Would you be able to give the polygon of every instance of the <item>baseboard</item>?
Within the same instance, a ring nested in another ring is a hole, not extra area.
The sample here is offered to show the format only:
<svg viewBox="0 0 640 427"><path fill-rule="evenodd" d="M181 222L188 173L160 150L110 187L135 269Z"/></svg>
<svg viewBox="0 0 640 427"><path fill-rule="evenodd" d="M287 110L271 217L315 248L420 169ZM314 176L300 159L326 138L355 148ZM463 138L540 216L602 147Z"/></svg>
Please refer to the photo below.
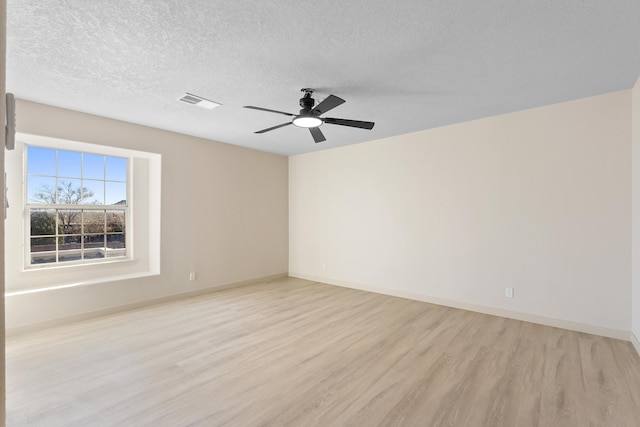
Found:
<svg viewBox="0 0 640 427"><path fill-rule="evenodd" d="M636 335L632 332L630 334L630 340L631 342L640 357L640 341Z"/></svg>
<svg viewBox="0 0 640 427"><path fill-rule="evenodd" d="M314 276L298 273L290 272L288 276L338 286L419 301L455 308L518 320L580 332L612 338L627 341L629 341L630 332L626 331L606 328L588 324L509 310L446 299L433 297L427 295L392 289L370 286ZM640 348L636 345L636 349Z"/></svg>
<svg viewBox="0 0 640 427"><path fill-rule="evenodd" d="M83 313L71 316L7 328L5 332L5 336L14 336L40 330L47 328L113 314L183 299L213 293L232 288L251 285L280 279L289 275L286 273L279 274L225 284L166 296L138 302L106 308L100 310Z"/></svg>

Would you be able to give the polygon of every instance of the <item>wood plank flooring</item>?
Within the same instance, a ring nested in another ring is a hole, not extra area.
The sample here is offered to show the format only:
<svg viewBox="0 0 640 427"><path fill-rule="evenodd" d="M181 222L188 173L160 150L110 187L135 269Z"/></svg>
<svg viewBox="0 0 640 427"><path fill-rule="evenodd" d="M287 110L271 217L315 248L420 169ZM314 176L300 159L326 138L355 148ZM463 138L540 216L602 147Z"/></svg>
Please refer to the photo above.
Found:
<svg viewBox="0 0 640 427"><path fill-rule="evenodd" d="M61 326L7 339L7 426L174 426L544 426L640 426L640 359L630 343L513 320L290 278L220 292Z"/></svg>

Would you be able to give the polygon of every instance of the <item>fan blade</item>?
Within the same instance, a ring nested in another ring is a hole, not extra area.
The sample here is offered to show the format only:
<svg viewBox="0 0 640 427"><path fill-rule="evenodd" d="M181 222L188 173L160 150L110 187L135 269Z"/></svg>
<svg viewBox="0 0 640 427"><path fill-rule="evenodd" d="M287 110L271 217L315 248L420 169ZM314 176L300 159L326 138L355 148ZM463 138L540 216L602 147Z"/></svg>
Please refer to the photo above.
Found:
<svg viewBox="0 0 640 427"><path fill-rule="evenodd" d="M330 95L325 99L312 110L311 111L312 114L319 115L325 113L338 106L346 101L334 95Z"/></svg>
<svg viewBox="0 0 640 427"><path fill-rule="evenodd" d="M323 118L324 122L330 124L359 128L363 129L367 129L369 130L373 128L375 124L374 122L360 121L343 119L331 118Z"/></svg>
<svg viewBox="0 0 640 427"><path fill-rule="evenodd" d="M293 114L276 110L268 109L259 107L251 106L244 106L244 108L252 109L256 110L269 112L281 114L288 116L295 116L295 114Z"/></svg>
<svg viewBox="0 0 640 427"><path fill-rule="evenodd" d="M318 127L312 127L314 128L309 128L309 130L316 144L317 143L327 140L326 139L321 131Z"/></svg>
<svg viewBox="0 0 640 427"><path fill-rule="evenodd" d="M268 128L259 131L253 132L256 134L260 134L277 129L282 127L287 126L292 124L292 122L289 122L282 124Z"/></svg>

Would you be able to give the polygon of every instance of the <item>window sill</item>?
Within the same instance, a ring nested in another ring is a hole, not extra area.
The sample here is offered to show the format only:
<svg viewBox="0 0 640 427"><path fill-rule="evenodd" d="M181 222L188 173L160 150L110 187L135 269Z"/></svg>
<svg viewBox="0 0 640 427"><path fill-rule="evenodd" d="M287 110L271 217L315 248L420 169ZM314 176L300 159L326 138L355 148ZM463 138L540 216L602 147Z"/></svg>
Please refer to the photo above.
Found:
<svg viewBox="0 0 640 427"><path fill-rule="evenodd" d="M136 259L122 257L118 258L108 259L103 261L85 262L72 262L53 264L36 264L25 267L22 272L28 274L32 272L43 271L52 271L72 269L77 271L90 270L97 268L100 268L106 265L108 266L121 265L133 265L137 263Z"/></svg>
<svg viewBox="0 0 640 427"><path fill-rule="evenodd" d="M25 289L16 289L10 290L5 293L5 297L17 296L35 293L51 291L75 287L95 285L96 284L147 277L159 275L159 273L150 271L143 272L100 277L89 280L80 281L73 283L41 287L37 287ZM134 259L133 260L120 261L122 263L135 263Z"/></svg>

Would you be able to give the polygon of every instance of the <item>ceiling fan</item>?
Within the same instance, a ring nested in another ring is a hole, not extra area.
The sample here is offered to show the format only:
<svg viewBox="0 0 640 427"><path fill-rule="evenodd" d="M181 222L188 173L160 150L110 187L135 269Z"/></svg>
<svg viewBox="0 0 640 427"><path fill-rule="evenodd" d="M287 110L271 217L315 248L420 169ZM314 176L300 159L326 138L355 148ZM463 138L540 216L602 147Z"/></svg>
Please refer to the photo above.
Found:
<svg viewBox="0 0 640 427"><path fill-rule="evenodd" d="M330 124L371 130L376 123L372 122L322 117L319 116L344 103L344 100L334 95L330 95L316 106L314 108L315 102L312 96L314 90L309 88L303 88L304 95L300 100L299 104L302 108L299 114L295 114L264 108L252 106L243 106L245 108L281 114L292 117L292 121L254 132L260 134L293 124L293 125L304 128L308 128L315 142L317 143L327 140L319 128L322 124Z"/></svg>

